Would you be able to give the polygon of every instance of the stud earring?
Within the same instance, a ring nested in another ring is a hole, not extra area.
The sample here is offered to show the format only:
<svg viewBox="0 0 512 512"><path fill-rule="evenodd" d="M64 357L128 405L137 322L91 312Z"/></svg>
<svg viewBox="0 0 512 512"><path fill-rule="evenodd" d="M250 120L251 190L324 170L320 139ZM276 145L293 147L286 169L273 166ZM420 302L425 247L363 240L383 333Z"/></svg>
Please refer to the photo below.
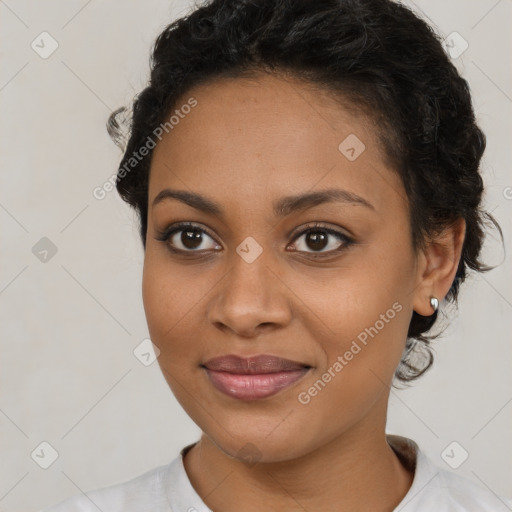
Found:
<svg viewBox="0 0 512 512"><path fill-rule="evenodd" d="M438 299L435 297L431 297L430 300L430 304L435 313L435 311L437 311L439 303Z"/></svg>

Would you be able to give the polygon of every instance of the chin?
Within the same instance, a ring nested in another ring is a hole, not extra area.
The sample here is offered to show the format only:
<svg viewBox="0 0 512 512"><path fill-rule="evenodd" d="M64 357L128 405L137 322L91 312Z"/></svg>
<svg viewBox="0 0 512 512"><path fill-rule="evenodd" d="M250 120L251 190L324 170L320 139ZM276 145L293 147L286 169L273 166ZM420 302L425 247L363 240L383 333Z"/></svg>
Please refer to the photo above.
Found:
<svg viewBox="0 0 512 512"><path fill-rule="evenodd" d="M246 423L238 428L228 428L220 430L218 424L213 425L211 429L202 429L204 433L217 448L228 456L234 458L251 466L257 463L276 463L290 461L305 455L316 448L314 441L309 438L303 427L288 425L284 428L283 424L276 427L282 419L273 423L273 427L269 429L268 422L264 424L254 421L249 429Z"/></svg>

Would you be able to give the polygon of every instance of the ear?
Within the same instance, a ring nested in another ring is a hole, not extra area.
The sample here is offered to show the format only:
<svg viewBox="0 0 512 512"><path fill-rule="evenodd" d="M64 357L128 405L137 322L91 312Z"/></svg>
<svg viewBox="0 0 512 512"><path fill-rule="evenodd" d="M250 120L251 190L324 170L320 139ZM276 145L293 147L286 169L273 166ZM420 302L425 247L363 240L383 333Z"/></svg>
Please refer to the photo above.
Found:
<svg viewBox="0 0 512 512"><path fill-rule="evenodd" d="M423 316L431 316L434 312L430 304L430 298L435 297L441 302L448 292L455 278L461 255L466 229L465 219L460 218L434 238L428 242L426 247L421 252L418 259L418 270L417 283L414 291L413 304L414 311Z"/></svg>

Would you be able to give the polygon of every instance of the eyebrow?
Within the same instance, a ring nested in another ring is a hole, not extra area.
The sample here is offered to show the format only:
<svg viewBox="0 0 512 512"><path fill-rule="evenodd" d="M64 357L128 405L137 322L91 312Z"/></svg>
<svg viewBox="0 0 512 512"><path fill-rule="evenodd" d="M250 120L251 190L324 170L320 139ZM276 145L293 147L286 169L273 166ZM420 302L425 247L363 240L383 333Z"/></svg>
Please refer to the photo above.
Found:
<svg viewBox="0 0 512 512"><path fill-rule="evenodd" d="M365 199L354 193L346 190L334 188L300 194L281 198L273 203L273 209L275 217L285 217L293 212L307 209L324 203L335 202L339 202L347 204L360 205L375 211L374 206ZM220 205L209 199L199 194L187 191L178 190L174 190L166 188L160 191L153 201L152 208L166 200L171 199L177 200L205 213L219 216L223 216L224 211Z"/></svg>

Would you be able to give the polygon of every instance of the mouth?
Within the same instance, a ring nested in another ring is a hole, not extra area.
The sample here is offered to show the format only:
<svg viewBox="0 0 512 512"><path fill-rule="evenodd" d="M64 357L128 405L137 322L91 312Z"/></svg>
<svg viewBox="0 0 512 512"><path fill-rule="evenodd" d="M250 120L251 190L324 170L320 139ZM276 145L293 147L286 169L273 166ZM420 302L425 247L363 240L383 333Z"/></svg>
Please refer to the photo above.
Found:
<svg viewBox="0 0 512 512"><path fill-rule="evenodd" d="M209 360L202 364L210 381L216 389L231 397L242 400L254 400L266 398L274 395L284 389L288 388L301 379L309 372L312 366L286 359L268 355L262 355L245 358L234 355L227 355Z"/></svg>

